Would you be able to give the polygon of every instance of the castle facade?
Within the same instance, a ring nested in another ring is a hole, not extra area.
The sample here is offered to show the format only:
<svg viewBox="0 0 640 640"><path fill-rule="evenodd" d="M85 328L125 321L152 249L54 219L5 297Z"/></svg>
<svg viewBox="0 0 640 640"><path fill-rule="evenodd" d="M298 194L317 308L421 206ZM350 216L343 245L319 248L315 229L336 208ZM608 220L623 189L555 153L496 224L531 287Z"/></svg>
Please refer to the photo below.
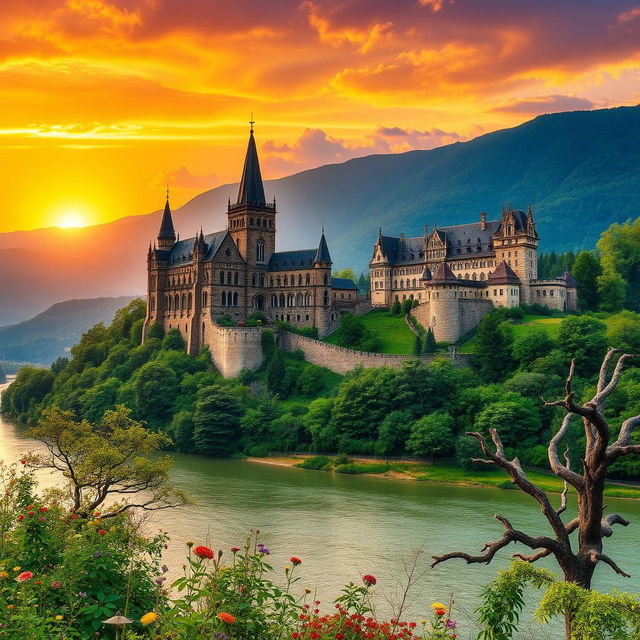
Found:
<svg viewBox="0 0 640 640"><path fill-rule="evenodd" d="M395 301L416 300L419 305L412 312L423 326L432 328L438 341L453 341L478 324L482 316L495 306L513 307L518 305L538 303L549 308L566 311L577 310L577 284L568 271L554 279L537 279L537 251L539 239L531 208L526 212L510 208L503 210L500 219L487 221L487 213L481 213L478 222L424 230L421 237L386 236L380 231L370 263L371 301L374 307L388 307Z"/></svg>
<svg viewBox="0 0 640 640"><path fill-rule="evenodd" d="M276 252L277 209L275 200L267 202L260 170L252 123L246 155L236 203L227 205L227 229L206 234L202 231L192 238L179 239L175 233L168 195L156 243L148 251L148 286L146 328L157 322L166 330L177 327L185 339L189 353L196 355L205 344L210 347L216 363L220 366L221 352L236 349L259 350L259 331L223 332L217 320L221 317L229 318L242 328L252 313L261 312L271 321L283 321L299 327L314 326L322 337L336 326L340 312L354 307L358 303L357 288L351 280L331 278L332 262L323 230L316 248ZM249 367L262 358L255 354L242 362ZM240 341L235 346L228 341Z"/></svg>

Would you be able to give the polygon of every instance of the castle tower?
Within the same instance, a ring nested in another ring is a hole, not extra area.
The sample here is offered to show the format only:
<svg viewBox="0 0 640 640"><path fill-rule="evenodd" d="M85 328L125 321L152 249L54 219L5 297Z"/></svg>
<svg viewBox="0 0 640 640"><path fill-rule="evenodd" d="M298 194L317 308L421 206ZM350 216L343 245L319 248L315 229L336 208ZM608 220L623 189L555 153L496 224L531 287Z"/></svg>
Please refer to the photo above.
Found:
<svg viewBox="0 0 640 640"><path fill-rule="evenodd" d="M330 324L331 302L331 276L332 262L323 229L318 247L314 259L314 277L316 297L315 303L316 311L315 325L317 326L320 335L324 335L329 329Z"/></svg>
<svg viewBox="0 0 640 640"><path fill-rule="evenodd" d="M429 324L433 330L437 342L455 342L461 335L459 300L459 293L460 283L446 262L440 262L435 269L430 280L426 281L429 303Z"/></svg>
<svg viewBox="0 0 640 640"><path fill-rule="evenodd" d="M228 229L241 255L251 268L265 268L275 250L276 216L276 209L275 198L273 203L267 203L264 190L254 136L253 121L252 119L248 145L236 204L228 204Z"/></svg>
<svg viewBox="0 0 640 640"><path fill-rule="evenodd" d="M531 294L530 282L537 278L537 257L538 237L531 207L529 205L527 213L520 210L514 210L510 207L502 212L502 218L500 227L494 235L493 242L498 264L503 260L511 267L522 283L521 301L530 305L533 301Z"/></svg>
<svg viewBox="0 0 640 640"><path fill-rule="evenodd" d="M161 250L170 250L176 241L176 236L173 224L172 215L169 202L169 192L167 188L167 194L165 206L157 239L158 241L158 248Z"/></svg>

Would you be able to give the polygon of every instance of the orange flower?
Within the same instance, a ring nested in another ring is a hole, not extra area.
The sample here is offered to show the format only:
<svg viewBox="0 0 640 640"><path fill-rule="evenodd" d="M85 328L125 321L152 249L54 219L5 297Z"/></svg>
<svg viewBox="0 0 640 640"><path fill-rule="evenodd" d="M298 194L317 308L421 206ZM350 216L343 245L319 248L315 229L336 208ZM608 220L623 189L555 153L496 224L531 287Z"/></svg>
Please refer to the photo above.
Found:
<svg viewBox="0 0 640 640"><path fill-rule="evenodd" d="M228 624L232 624L235 623L236 619L232 614L225 612L220 612L217 616L220 620Z"/></svg>
<svg viewBox="0 0 640 640"><path fill-rule="evenodd" d="M197 546L194 550L194 554L199 557L205 559L212 559L214 556L213 551L209 547L203 546Z"/></svg>
<svg viewBox="0 0 640 640"><path fill-rule="evenodd" d="M17 576L16 579L19 582L26 582L33 578L33 573L29 571L24 571Z"/></svg>

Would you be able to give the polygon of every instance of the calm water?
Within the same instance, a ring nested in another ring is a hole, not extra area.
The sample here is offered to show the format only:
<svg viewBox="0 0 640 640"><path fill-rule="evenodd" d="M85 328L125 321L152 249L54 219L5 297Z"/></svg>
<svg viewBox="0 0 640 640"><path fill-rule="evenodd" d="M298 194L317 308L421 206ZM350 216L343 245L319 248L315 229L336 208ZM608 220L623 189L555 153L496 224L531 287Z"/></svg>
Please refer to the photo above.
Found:
<svg viewBox="0 0 640 640"><path fill-rule="evenodd" d="M208 541L215 549L241 545L248 530L260 528L263 542L271 549L271 562L279 571L293 554L302 558L300 586L315 588L326 607L342 585L368 572L378 576L380 614L390 611L384 597L393 598L404 578L403 565L416 549L424 549L421 575L410 614L419 619L427 614L432 600L447 602L450 592L455 594L458 619L465 620L477 603L481 586L490 580L499 568L507 565L512 552L501 552L489 567L453 560L427 570L429 555L458 549L478 553L485 541L499 539L503 528L491 517L494 512L506 515L514 525L538 536L548 531L533 500L515 491L459 487L444 487L409 481L360 477L302 470L241 461L214 460L196 456L176 455L173 482L192 497L196 504L183 509L156 513L150 526L168 531L172 539L166 562L177 572L183 564L184 540ZM614 587L633 592L640 592L640 554L636 553L640 527L640 501L609 499L608 506L633 522L628 528L617 527L614 537L606 542L608 552L634 577L625 581L603 565L597 571L595 587L605 591ZM21 427L0 420L0 458L12 463L37 445L21 437ZM559 638L561 634L533 627L522 638ZM460 638L473 637L470 620ZM53 484L52 476L42 475L42 484ZM553 567L551 560L544 566Z"/></svg>

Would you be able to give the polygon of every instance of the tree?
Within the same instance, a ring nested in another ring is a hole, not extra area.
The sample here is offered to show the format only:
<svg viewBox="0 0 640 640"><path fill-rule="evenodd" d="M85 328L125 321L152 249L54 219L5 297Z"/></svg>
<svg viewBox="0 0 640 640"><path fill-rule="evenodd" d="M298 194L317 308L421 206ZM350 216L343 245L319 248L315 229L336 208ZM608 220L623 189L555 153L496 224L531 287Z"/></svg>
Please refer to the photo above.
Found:
<svg viewBox="0 0 640 640"><path fill-rule="evenodd" d="M488 381L497 381L503 379L509 371L513 369L512 348L513 337L511 327L504 321L501 313L495 311L485 315L478 327L476 344L474 354L481 376Z"/></svg>
<svg viewBox="0 0 640 640"><path fill-rule="evenodd" d="M101 508L108 499L109 505L100 518L112 517L132 508L154 511L183 505L187 502L184 494L173 489L169 482L169 471L173 462L169 456L158 456L157 451L171 443L166 435L153 433L131 418L129 409L119 406L114 410L106 411L99 423L93 424L86 420L77 421L71 411L63 411L56 407L45 410L39 424L27 432L27 436L44 443L46 453L30 454L26 463L33 468L55 470L62 473L67 483L71 501L71 510L86 518Z"/></svg>
<svg viewBox="0 0 640 640"><path fill-rule="evenodd" d="M135 380L135 390L136 404L142 416L149 420L166 419L176 395L178 380L173 370L165 364L153 361L142 366L139 370Z"/></svg>
<svg viewBox="0 0 640 640"><path fill-rule="evenodd" d="M493 428L501 429L503 434L503 440L506 446L517 448L529 447L537 443L541 428L541 423L539 410L532 399L510 394L512 398L501 400L488 404L478 413L474 423L474 428L486 434Z"/></svg>
<svg viewBox="0 0 640 640"><path fill-rule="evenodd" d="M606 339L607 343L626 352L636 354L640 353L640 315L634 312L625 310L609 318L606 331Z"/></svg>
<svg viewBox="0 0 640 640"><path fill-rule="evenodd" d="M165 336L165 332L162 324L157 322L156 322L149 326L145 334L145 339L153 338L157 338L162 340Z"/></svg>
<svg viewBox="0 0 640 640"><path fill-rule="evenodd" d="M605 516L604 489L609 466L629 454L640 453L640 444L631 444L633 432L640 423L640 414L626 419L623 424L615 437L605 417L605 402L617 387L625 364L632 356L625 354L620 356L611 374L611 367L618 351L611 348L603 359L594 396L584 404L576 404L572 387L577 363L572 361L566 382L565 395L561 400L545 403L549 406L560 407L566 412L561 425L549 443L548 458L552 472L565 482L559 507L555 508L544 491L531 482L517 458L507 460L501 437L496 429L490 429L491 447L482 433L472 432L466 434L479 441L485 457L477 462L495 465L506 471L514 485L537 501L554 535L533 536L514 528L508 519L500 514L495 516L505 529L501 539L486 543L480 556L458 551L433 557L432 567L452 558L462 558L468 563L489 563L498 551L517 541L532 550L530 554L515 553L516 557L528 562L534 562L544 557L553 556L563 572L565 581L590 590L594 569L602 561L619 575L629 577L611 557L603 553L603 538L613 535L613 524L626 526L630 523L618 514L612 513ZM560 457L559 448L569 431L571 421L576 415L581 419L584 432L584 450L579 453L583 464L581 474L571 469L569 451L564 452L564 463ZM570 486L578 495L578 515L566 523L562 517L567 507L567 498ZM572 626L571 611L565 610L567 640L572 639ZM578 531L577 550L572 549L570 536Z"/></svg>
<svg viewBox="0 0 640 640"><path fill-rule="evenodd" d="M374 351L377 347L379 342L375 333L365 325L362 319L351 313L346 313L341 316L339 328L336 332L339 345L348 348L366 351Z"/></svg>
<svg viewBox="0 0 640 640"><path fill-rule="evenodd" d="M288 390L286 383L286 366L282 352L276 349L273 353L267 367L266 374L266 381L268 389L273 393L278 395L282 398L286 397Z"/></svg>
<svg viewBox="0 0 640 640"><path fill-rule="evenodd" d="M598 307L598 284L597 280L601 273L601 268L600 263L593 251L582 251L578 255L574 263L572 271L574 277L578 285L578 296L581 309L595 311Z"/></svg>
<svg viewBox="0 0 640 640"><path fill-rule="evenodd" d="M334 277L339 278L350 279L355 283L357 276L352 268L346 268L338 272L333 273Z"/></svg>
<svg viewBox="0 0 640 640"><path fill-rule="evenodd" d="M261 334L261 344L264 360L265 362L269 362L276 348L274 333L271 329L264 329Z"/></svg>
<svg viewBox="0 0 640 640"><path fill-rule="evenodd" d="M402 310L401 304L397 298L396 298L392 305L390 309L390 312L395 315L400 315Z"/></svg>
<svg viewBox="0 0 640 640"><path fill-rule="evenodd" d="M277 418L281 415L278 396L267 389L263 389L259 395L257 404L255 408L249 408L241 420L240 423L243 434L243 439L248 446L263 444L268 437L270 425Z"/></svg>
<svg viewBox="0 0 640 640"><path fill-rule="evenodd" d="M169 429L176 450L180 452L189 453L194 453L193 434L194 427L193 422L193 416L191 412L183 411L175 414Z"/></svg>
<svg viewBox="0 0 640 640"><path fill-rule="evenodd" d="M377 456L387 456L401 453L404 449L405 443L410 433L413 417L411 411L407 410L397 410L391 412L385 417L380 425L375 452Z"/></svg>
<svg viewBox="0 0 640 640"><path fill-rule="evenodd" d="M117 392L122 382L116 378L108 378L107 380L88 389L83 395L80 400L82 408L82 416L91 422L95 423L101 420L104 414L107 410L115 408Z"/></svg>
<svg viewBox="0 0 640 640"><path fill-rule="evenodd" d="M605 335L606 325L595 317L586 314L579 316L569 316L563 319L560 325L558 336L558 342L561 349L568 359L575 359L577 368L585 374L591 374L594 369L594 363L602 358L606 350L606 344Z"/></svg>
<svg viewBox="0 0 640 640"><path fill-rule="evenodd" d="M421 336L417 333L415 336L414 342L413 353L416 356L420 356L423 348Z"/></svg>
<svg viewBox="0 0 640 640"><path fill-rule="evenodd" d="M437 345L434 332L431 326L429 326L426 331L425 336L423 348L423 353L428 355L437 352Z"/></svg>
<svg viewBox="0 0 640 640"><path fill-rule="evenodd" d="M311 445L313 451L326 451L335 450L338 443L338 434L332 422L331 418L333 406L333 400L330 398L325 398L321 397L314 400L309 404L308 410L303 419L304 426L308 431L311 437Z"/></svg>
<svg viewBox="0 0 640 640"><path fill-rule="evenodd" d="M401 311L402 315L406 315L410 312L413 307L413 299L409 298L406 298L401 304Z"/></svg>
<svg viewBox="0 0 640 640"><path fill-rule="evenodd" d="M6 375L2 362L0 362L0 383L2 383L6 382Z"/></svg>
<svg viewBox="0 0 640 640"><path fill-rule="evenodd" d="M167 331L162 341L162 349L166 351L169 350L183 351L186 350L186 344L184 339L180 331L176 328L172 328Z"/></svg>
<svg viewBox="0 0 640 640"><path fill-rule="evenodd" d="M443 411L439 411L427 415L414 422L411 428L411 432L406 444L406 449L418 456L427 456L433 461L434 455L452 450L452 444L454 421L449 413Z"/></svg>
<svg viewBox="0 0 640 640"><path fill-rule="evenodd" d="M242 408L236 397L228 388L218 384L202 388L198 393L193 419L194 425L194 445L197 453L208 455L225 457L232 453L237 446L240 433L240 418L242 414Z"/></svg>
<svg viewBox="0 0 640 640"><path fill-rule="evenodd" d="M538 358L546 355L553 349L554 345L553 341L545 330L541 328L535 328L530 331L518 337L513 341L512 348L512 353L513 359L517 361L521 367L525 368Z"/></svg>

